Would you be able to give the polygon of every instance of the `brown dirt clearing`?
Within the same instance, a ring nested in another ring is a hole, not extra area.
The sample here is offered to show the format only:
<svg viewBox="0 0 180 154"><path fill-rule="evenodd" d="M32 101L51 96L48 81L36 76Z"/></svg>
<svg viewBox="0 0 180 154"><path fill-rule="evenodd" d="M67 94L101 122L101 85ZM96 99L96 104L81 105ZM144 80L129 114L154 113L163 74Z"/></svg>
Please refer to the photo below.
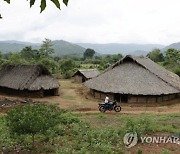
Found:
<svg viewBox="0 0 180 154"><path fill-rule="evenodd" d="M61 86L60 89L60 96L47 97L41 98L36 98L32 99L33 101L44 102L45 102L57 105L61 108L63 109L67 109L75 112L90 113L99 113L98 108L98 103L103 101L94 98L90 95L89 90L81 84L75 83L71 80L67 79L68 80L59 80ZM122 109L123 110L119 113L129 114L133 114L152 113L158 114L175 113L179 113L180 111L180 99L176 99L176 100L157 103L121 103ZM27 98L18 97L12 96L0 95L0 100L7 99L14 100L12 99L17 99L22 100ZM110 113L116 114L118 114L113 111Z"/></svg>

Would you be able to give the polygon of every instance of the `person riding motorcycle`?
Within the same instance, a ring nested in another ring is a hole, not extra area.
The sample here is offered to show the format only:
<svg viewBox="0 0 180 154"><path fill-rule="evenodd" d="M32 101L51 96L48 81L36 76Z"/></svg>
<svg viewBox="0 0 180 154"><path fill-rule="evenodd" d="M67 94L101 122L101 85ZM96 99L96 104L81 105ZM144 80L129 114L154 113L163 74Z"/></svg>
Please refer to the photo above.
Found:
<svg viewBox="0 0 180 154"><path fill-rule="evenodd" d="M117 104L116 100L112 101L111 103L107 94L103 103L99 103L99 106L98 107L100 112L106 112L108 109L110 111L115 110L116 112L120 112L121 110L121 106Z"/></svg>
<svg viewBox="0 0 180 154"><path fill-rule="evenodd" d="M106 95L105 100L104 102L107 103L109 103L109 99L108 95Z"/></svg>

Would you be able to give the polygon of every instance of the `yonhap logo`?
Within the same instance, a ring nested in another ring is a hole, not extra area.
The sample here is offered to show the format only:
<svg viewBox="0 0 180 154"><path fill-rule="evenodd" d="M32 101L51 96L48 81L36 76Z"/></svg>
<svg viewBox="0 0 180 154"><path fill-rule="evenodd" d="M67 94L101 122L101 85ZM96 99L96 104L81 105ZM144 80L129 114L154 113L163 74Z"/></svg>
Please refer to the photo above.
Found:
<svg viewBox="0 0 180 154"><path fill-rule="evenodd" d="M176 136L172 135L174 136L144 136L139 138L139 142L143 144L151 144L149 143L154 144L168 144L166 143L176 144L180 145L180 140L179 135L174 135ZM131 132L130 133L126 133L123 139L124 143L128 149L129 148L130 148L136 145L138 141L138 136L136 132L135 133Z"/></svg>
<svg viewBox="0 0 180 154"><path fill-rule="evenodd" d="M129 133L126 133L123 140L125 145L126 145L127 148L130 148L136 145L138 141L137 133L131 133L133 132Z"/></svg>

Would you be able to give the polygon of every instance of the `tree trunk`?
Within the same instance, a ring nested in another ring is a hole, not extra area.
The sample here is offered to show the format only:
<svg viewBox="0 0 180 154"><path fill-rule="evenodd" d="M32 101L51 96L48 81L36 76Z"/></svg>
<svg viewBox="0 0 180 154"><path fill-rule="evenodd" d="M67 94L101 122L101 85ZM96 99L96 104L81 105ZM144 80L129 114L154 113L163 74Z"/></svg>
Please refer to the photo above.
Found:
<svg viewBox="0 0 180 154"><path fill-rule="evenodd" d="M32 147L34 150L35 146L34 142L35 138L34 140L35 134L32 134Z"/></svg>

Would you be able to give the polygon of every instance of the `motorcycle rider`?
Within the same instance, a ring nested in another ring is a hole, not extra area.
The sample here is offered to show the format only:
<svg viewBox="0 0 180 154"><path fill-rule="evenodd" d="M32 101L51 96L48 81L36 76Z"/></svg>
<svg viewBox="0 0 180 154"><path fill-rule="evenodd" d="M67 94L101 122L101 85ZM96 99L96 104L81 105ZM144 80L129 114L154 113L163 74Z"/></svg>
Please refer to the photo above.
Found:
<svg viewBox="0 0 180 154"><path fill-rule="evenodd" d="M108 94L106 94L105 101L104 100L106 108L109 108L110 104L110 102Z"/></svg>
<svg viewBox="0 0 180 154"><path fill-rule="evenodd" d="M104 101L107 106L108 106L110 101L109 100L108 93L105 98L105 101Z"/></svg>

